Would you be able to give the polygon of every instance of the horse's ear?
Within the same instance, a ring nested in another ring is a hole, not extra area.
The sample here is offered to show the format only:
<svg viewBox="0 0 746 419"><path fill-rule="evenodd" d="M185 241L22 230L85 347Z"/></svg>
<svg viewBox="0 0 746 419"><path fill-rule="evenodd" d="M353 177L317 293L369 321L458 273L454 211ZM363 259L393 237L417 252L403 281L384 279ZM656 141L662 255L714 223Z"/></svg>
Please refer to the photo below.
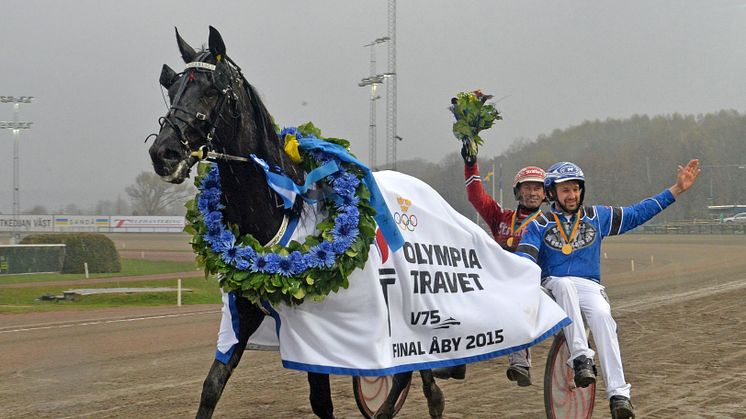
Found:
<svg viewBox="0 0 746 419"><path fill-rule="evenodd" d="M189 63L193 61L197 55L196 51L183 40L179 33L177 28L175 28L176 35L178 47L183 58L185 63Z"/></svg>
<svg viewBox="0 0 746 419"><path fill-rule="evenodd" d="M164 88L169 89L178 78L178 74L168 66L169 65L164 64L159 79L160 83Z"/></svg>
<svg viewBox="0 0 746 419"><path fill-rule="evenodd" d="M209 28L209 39L208 43L211 54L218 60L220 60L226 56L226 48L223 39L218 30L211 26Z"/></svg>

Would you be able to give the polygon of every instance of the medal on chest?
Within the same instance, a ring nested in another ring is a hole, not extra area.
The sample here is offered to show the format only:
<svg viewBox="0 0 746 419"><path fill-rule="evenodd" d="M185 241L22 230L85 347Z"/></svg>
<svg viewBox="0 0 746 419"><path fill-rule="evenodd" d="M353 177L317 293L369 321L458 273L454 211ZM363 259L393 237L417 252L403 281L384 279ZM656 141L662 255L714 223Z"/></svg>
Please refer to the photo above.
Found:
<svg viewBox="0 0 746 419"><path fill-rule="evenodd" d="M559 218L556 213L552 213L556 222L559 231L561 236L564 243L561 248L562 253L566 255L570 255L573 251L572 242L578 232L579 221L580 219L580 214L578 213L575 214L575 222L570 234L569 235L569 239L565 230L564 225L560 222Z"/></svg>
<svg viewBox="0 0 746 419"><path fill-rule="evenodd" d="M525 227L531 221L541 213L540 209L523 219L525 220L516 228L516 216L518 212L517 210L513 213L511 221L510 236L506 241L507 247L512 247L515 240L515 236L521 232Z"/></svg>

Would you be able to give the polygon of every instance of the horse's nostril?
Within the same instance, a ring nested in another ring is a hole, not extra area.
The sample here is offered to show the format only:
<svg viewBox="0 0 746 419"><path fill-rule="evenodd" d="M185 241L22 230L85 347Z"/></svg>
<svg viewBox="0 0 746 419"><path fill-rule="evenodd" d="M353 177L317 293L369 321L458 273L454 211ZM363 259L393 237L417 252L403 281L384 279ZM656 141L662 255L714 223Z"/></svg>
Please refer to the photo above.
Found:
<svg viewBox="0 0 746 419"><path fill-rule="evenodd" d="M181 153L175 150L171 149L163 149L159 154L161 159L164 161L180 161L182 157Z"/></svg>

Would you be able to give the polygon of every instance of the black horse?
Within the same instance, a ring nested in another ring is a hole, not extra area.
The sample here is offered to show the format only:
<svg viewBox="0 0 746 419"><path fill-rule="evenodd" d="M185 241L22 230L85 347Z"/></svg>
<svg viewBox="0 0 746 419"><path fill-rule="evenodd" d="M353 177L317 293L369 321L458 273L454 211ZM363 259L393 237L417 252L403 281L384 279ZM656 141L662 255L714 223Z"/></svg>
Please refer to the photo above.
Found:
<svg viewBox="0 0 746 419"><path fill-rule="evenodd" d="M273 167L278 166L298 184L303 184L304 171L291 161L281 148L271 117L254 88L247 82L240 69L227 55L223 39L217 30L210 26L209 50L195 51L176 33L178 48L187 66L185 72L177 73L166 65L161 69L160 82L168 91L171 104L167 115L160 119L161 128L149 151L155 172L168 182L181 183L189 176L190 169L199 159L199 152L214 152L225 156L217 159L223 194L223 214L225 221L238 226L241 235L251 234L261 243L268 243L280 229L283 218L300 212L304 203L299 199L288 211L278 204L278 197L266 184L264 172L255 165L229 157L255 154ZM237 298L240 323L237 345L227 365L215 360L204 383L197 418L210 417L234 368L238 365L249 338L258 328L265 315L261 308L244 298ZM321 418L334 418L328 374L308 373L312 411ZM441 417L444 405L443 395L435 383L430 371L420 371L431 417ZM393 387L387 400L374 417L384 418L394 416L394 403L411 378L411 371L395 375Z"/></svg>

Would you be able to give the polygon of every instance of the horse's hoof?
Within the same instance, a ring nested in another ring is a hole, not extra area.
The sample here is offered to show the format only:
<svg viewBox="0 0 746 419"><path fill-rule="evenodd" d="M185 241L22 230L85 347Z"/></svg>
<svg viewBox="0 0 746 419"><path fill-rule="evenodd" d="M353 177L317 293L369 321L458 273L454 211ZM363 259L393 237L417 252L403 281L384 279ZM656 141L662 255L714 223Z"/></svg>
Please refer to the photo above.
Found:
<svg viewBox="0 0 746 419"><path fill-rule="evenodd" d="M372 419L392 419L396 413L393 409L393 407L386 408L388 407L384 403L372 417Z"/></svg>
<svg viewBox="0 0 746 419"><path fill-rule="evenodd" d="M445 400L443 394L441 390L438 386L434 385L431 392L430 397L428 397L428 404L429 412L431 419L442 419L442 415L445 408Z"/></svg>

